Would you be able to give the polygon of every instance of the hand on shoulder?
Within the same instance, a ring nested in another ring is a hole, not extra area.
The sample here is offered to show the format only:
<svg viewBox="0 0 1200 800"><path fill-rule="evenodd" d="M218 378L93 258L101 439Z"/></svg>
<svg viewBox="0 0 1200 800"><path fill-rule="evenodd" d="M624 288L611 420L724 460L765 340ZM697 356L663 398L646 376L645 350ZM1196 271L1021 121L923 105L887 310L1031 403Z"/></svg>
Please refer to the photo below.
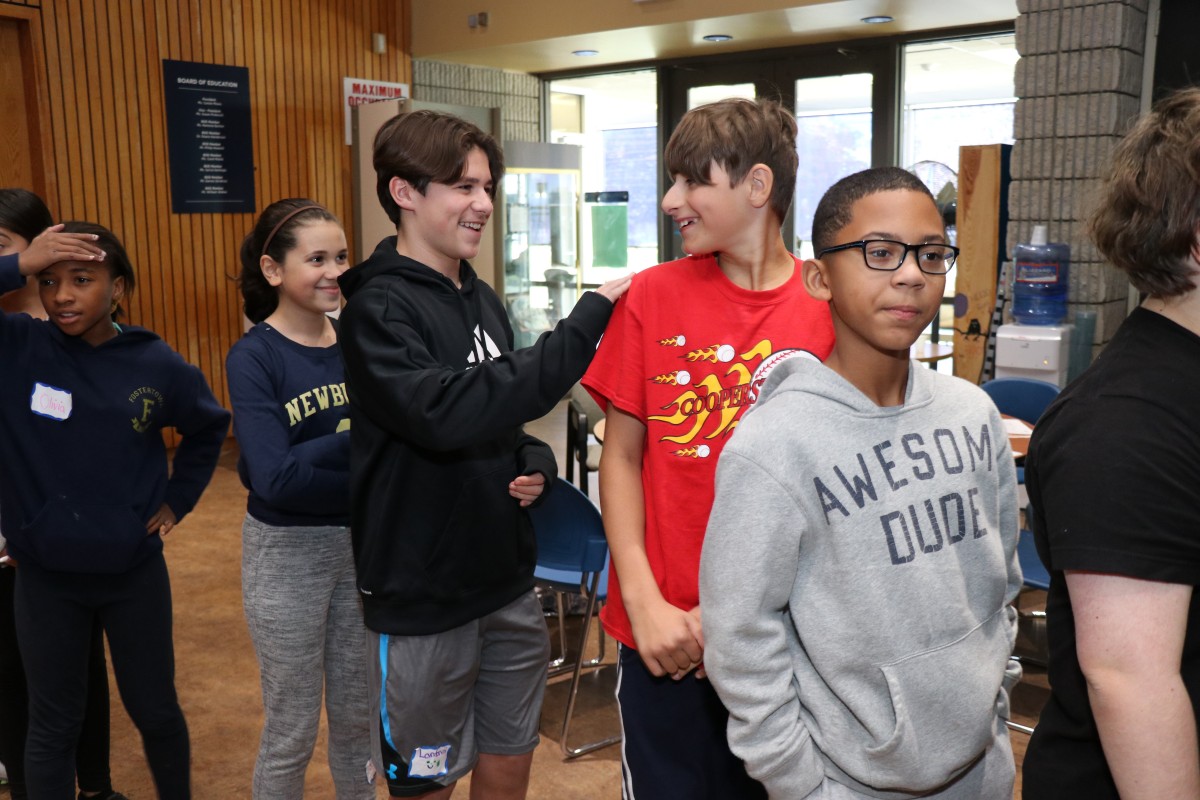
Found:
<svg viewBox="0 0 1200 800"><path fill-rule="evenodd" d="M626 275L609 281L596 288L596 292L603 296L614 303L630 286L633 275L633 272Z"/></svg>

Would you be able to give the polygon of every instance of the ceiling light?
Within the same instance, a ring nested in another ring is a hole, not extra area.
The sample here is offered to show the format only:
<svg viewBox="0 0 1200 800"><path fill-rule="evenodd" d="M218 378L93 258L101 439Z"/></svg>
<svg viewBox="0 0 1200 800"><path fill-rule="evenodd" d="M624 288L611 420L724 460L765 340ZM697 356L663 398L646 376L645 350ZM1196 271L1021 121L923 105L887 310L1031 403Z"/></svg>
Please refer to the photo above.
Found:
<svg viewBox="0 0 1200 800"><path fill-rule="evenodd" d="M702 37L703 41L714 42L724 42L732 40L734 38L732 35L724 34L710 34Z"/></svg>
<svg viewBox="0 0 1200 800"><path fill-rule="evenodd" d="M867 24L881 24L893 22L894 20L893 16L883 15L875 15L862 18L860 22Z"/></svg>
<svg viewBox="0 0 1200 800"><path fill-rule="evenodd" d="M599 55L599 51L592 49L582 49L573 51L572 52L573 55L581 57L591 57Z"/></svg>

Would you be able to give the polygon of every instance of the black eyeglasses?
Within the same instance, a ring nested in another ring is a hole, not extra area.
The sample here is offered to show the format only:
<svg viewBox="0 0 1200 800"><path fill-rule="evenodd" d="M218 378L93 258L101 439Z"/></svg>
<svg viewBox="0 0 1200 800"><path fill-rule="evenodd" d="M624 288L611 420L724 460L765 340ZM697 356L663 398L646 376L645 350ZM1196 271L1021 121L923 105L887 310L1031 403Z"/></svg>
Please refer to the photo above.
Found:
<svg viewBox="0 0 1200 800"><path fill-rule="evenodd" d="M960 252L959 248L943 244L919 244L911 245L896 241L879 239L846 243L824 249L815 255L819 258L831 252L853 249L860 249L867 267L873 270L894 271L900 268L910 251L915 253L918 267L924 273L934 275L944 275L952 269Z"/></svg>

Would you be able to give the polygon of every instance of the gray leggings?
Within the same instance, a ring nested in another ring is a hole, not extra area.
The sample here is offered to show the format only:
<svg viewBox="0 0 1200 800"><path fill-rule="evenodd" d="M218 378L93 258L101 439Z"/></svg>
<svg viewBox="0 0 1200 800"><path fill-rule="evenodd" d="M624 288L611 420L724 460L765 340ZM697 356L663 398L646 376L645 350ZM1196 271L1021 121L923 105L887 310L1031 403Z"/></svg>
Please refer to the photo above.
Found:
<svg viewBox="0 0 1200 800"><path fill-rule="evenodd" d="M244 522L242 573L244 610L259 662L265 719L253 781L254 800L294 800L303 796L304 776L317 738L323 688L329 729L328 760L338 800L374 800L376 793L366 774L371 748L365 631L356 584L349 529L344 527L274 527L247 515Z"/></svg>

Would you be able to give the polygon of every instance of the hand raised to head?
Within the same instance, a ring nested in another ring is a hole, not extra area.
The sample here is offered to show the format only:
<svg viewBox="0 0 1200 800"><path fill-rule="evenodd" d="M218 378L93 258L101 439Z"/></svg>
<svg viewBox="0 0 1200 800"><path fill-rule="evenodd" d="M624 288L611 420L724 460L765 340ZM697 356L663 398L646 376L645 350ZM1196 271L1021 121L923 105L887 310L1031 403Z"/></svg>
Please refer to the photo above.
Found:
<svg viewBox="0 0 1200 800"><path fill-rule="evenodd" d="M33 239L27 249L18 254L18 268L22 275L33 275L53 264L63 261L102 261L105 257L105 252L94 244L98 237L94 234L62 232L62 223L48 228Z"/></svg>

